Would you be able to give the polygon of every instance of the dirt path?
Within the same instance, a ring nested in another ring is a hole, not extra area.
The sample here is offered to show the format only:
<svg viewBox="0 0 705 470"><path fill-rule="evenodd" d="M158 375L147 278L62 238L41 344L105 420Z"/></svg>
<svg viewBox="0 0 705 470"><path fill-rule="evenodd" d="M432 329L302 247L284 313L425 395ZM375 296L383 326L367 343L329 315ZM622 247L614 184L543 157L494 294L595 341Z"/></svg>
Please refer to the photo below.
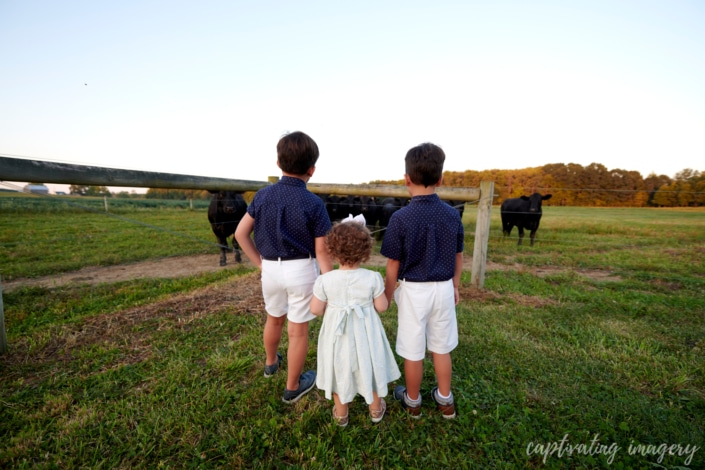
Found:
<svg viewBox="0 0 705 470"><path fill-rule="evenodd" d="M2 290L7 293L19 287L26 286L57 287L72 283L96 284L101 283L110 283L140 278L175 278L232 268L236 265L232 257L229 257L228 265L224 267L219 266L218 255L210 254L164 258L128 264L104 267L88 267L75 271L37 278L2 281ZM529 269L525 266L517 265L504 265L488 262L486 266L486 271L497 270L506 270L529 271L539 276L543 276L565 270L552 267L535 268ZM578 273L596 279L615 278L608 272L596 270L582 270ZM386 258L376 253L365 265L370 266L386 266ZM466 256L464 260L464 271L472 271L472 257ZM243 265L252 265L243 255Z"/></svg>

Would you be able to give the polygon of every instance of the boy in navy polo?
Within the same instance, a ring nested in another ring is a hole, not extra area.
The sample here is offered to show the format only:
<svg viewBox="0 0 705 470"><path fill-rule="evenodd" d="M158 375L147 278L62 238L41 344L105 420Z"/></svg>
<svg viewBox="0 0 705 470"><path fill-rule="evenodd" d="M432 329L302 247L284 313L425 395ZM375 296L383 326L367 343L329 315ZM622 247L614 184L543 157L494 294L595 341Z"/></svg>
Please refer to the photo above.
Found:
<svg viewBox="0 0 705 470"><path fill-rule="evenodd" d="M287 382L283 397L284 403L295 403L315 385L316 372L312 370L303 373L308 347L308 322L316 317L310 311L309 306L313 292L313 285L318 275L333 270L325 245L325 236L332 226L322 200L305 187L314 172L319 153L316 142L303 132L293 132L282 137L277 144L277 163L283 175L279 182L258 191L235 232L236 240L250 261L261 269L262 290L267 315L263 336L266 358L264 376L271 377L279 368L282 357L278 350L285 322L288 318ZM254 241L250 236L254 231Z"/></svg>
<svg viewBox="0 0 705 470"><path fill-rule="evenodd" d="M418 419L421 415L421 396L420 391L423 374L423 361L427 348L432 354L437 384L430 394L444 418L452 419L456 416L454 400L451 389L452 363L450 353L458 344L458 333L455 308L459 300L459 285L463 262L464 230L458 211L441 200L434 189L441 184L445 154L441 148L431 143L425 143L409 150L405 159L406 164L405 183L411 196L410 204L396 211L389 220L380 253L387 258L385 290L389 302L394 297L398 307L398 328L395 351L404 359L405 386L400 385L395 388L394 396L411 417Z"/></svg>

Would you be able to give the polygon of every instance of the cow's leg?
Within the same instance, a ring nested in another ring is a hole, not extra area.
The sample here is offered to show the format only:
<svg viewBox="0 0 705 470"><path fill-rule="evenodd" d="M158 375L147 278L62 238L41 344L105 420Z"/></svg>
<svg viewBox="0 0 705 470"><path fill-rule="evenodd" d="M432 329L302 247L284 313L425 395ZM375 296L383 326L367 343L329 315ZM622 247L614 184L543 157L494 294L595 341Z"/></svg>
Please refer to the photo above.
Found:
<svg viewBox="0 0 705 470"><path fill-rule="evenodd" d="M228 250L229 250L227 238L218 236L218 241L220 248L220 266L226 266L227 262L227 258L226 255Z"/></svg>
<svg viewBox="0 0 705 470"><path fill-rule="evenodd" d="M239 245L236 240L234 236L233 235L232 242L233 250L235 255L235 259L237 263L241 263L242 261L240 249Z"/></svg>
<svg viewBox="0 0 705 470"><path fill-rule="evenodd" d="M536 230L532 230L530 233L530 246L532 246L534 245L534 241L536 233Z"/></svg>
<svg viewBox="0 0 705 470"><path fill-rule="evenodd" d="M519 226L518 225L519 236L518 241L518 245L522 245L524 235L524 231L523 227Z"/></svg>

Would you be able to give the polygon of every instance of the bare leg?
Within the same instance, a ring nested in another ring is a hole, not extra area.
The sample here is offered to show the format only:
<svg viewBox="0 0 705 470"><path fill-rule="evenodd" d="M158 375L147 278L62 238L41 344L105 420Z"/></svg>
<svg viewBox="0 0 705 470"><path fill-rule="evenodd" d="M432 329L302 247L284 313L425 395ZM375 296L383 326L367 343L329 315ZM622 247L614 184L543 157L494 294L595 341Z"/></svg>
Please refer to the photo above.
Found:
<svg viewBox="0 0 705 470"><path fill-rule="evenodd" d="M279 346L282 334L284 322L286 321L286 316L278 317L274 317L268 314L265 323L263 338L266 356L266 365L271 365L277 363L277 358L276 354Z"/></svg>
<svg viewBox="0 0 705 470"><path fill-rule="evenodd" d="M303 371L308 350L308 334L309 326L308 322L300 323L288 322L288 332L289 344L287 358L288 364L287 381L286 388L289 390L297 390L299 386L299 377Z"/></svg>
<svg viewBox="0 0 705 470"><path fill-rule="evenodd" d="M440 394L444 396L449 396L451 392L452 363L450 353L442 354L433 353L433 360L436 377Z"/></svg>
<svg viewBox="0 0 705 470"><path fill-rule="evenodd" d="M337 393L333 393L334 405L335 416L340 418L344 417L348 415L348 403L342 404L339 397Z"/></svg>
<svg viewBox="0 0 705 470"><path fill-rule="evenodd" d="M381 399L376 392L373 392L373 403L369 405L369 412L378 411L381 409Z"/></svg>
<svg viewBox="0 0 705 470"><path fill-rule="evenodd" d="M404 359L404 369L406 389L407 396L412 400L417 400L420 396L420 388L423 376L423 360L417 361L412 361Z"/></svg>

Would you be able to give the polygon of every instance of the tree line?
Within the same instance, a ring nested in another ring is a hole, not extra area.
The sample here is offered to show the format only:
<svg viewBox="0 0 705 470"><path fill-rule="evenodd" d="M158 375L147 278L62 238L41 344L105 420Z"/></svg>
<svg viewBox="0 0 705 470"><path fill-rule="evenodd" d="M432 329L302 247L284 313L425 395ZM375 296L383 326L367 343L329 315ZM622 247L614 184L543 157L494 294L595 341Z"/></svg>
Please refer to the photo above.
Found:
<svg viewBox="0 0 705 470"><path fill-rule="evenodd" d="M705 173L690 169L684 169L672 178L665 175L650 174L645 179L639 172L620 169L608 170L603 164L593 163L587 166L571 163L569 164L549 164L541 166L515 170L501 170L497 169L480 171L468 170L460 172L445 171L443 185L454 187L479 187L481 181L493 181L495 189L494 204L500 204L503 200L539 192L543 194L550 193L554 196L543 204L552 205L605 207L692 207L705 205ZM374 181L378 184L403 184L402 180L396 181Z"/></svg>

